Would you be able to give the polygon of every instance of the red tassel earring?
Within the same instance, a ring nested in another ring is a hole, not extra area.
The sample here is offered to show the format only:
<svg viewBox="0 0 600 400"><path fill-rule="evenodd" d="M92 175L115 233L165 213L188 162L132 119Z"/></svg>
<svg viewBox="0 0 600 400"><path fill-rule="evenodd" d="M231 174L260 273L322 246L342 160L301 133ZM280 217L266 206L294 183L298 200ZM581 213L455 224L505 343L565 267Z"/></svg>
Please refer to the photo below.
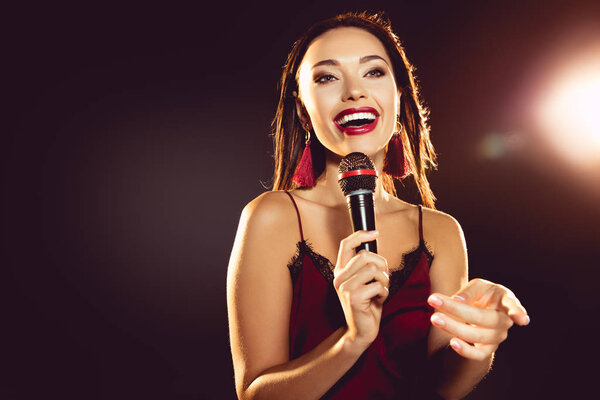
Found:
<svg viewBox="0 0 600 400"><path fill-rule="evenodd" d="M313 167L312 156L310 146L310 131L307 124L305 127L306 131L306 141L302 156L294 174L292 178L292 181L301 187L312 187L316 185L316 181Z"/></svg>
<svg viewBox="0 0 600 400"><path fill-rule="evenodd" d="M383 171L395 178L402 179L408 175L410 168L408 161L405 156L403 143L402 142L400 131L394 133L388 144L388 148L385 157L384 162Z"/></svg>

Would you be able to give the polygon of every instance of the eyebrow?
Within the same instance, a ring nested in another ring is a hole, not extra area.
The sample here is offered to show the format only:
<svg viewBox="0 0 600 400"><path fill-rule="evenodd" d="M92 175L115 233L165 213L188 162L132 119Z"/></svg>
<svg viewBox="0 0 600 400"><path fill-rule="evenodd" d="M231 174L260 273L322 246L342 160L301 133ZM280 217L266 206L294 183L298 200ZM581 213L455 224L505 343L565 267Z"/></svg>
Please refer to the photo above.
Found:
<svg viewBox="0 0 600 400"><path fill-rule="evenodd" d="M312 70L319 66L326 65L330 65L339 66L339 62L333 59L326 59L328 60L323 60L318 62L312 66ZM389 65L387 61L382 57L377 55L367 55L369 56L364 56L360 58L359 63L366 63L366 62L378 59L383 61L387 64Z"/></svg>

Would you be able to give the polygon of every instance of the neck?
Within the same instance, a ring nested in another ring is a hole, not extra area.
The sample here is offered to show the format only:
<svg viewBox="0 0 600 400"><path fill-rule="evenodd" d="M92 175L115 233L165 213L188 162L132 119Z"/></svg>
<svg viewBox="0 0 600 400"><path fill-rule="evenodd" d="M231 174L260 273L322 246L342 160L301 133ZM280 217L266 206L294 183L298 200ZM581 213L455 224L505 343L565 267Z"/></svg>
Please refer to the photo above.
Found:
<svg viewBox="0 0 600 400"><path fill-rule="evenodd" d="M336 208L346 208L346 199L338 184L338 170L339 164L342 158L338 155L326 150L327 154L325 170L315 186L311 191L314 195L314 200L329 207ZM376 179L376 188L374 194L374 201L376 209L382 209L384 206L393 196L386 192L383 187L381 179ZM381 176L384 158L384 153L381 151L371 158L374 163L376 169Z"/></svg>

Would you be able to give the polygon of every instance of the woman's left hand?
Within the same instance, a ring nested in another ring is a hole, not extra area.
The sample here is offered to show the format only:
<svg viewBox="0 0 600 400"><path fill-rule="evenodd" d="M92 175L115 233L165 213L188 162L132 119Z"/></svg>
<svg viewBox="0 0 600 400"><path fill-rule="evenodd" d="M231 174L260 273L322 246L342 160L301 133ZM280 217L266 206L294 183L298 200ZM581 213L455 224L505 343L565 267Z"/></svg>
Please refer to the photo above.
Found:
<svg viewBox="0 0 600 400"><path fill-rule="evenodd" d="M453 336L450 342L451 347L463 357L476 360L483 360L490 357L496 350L501 342L507 338L508 330L514 323L523 326L529 323L527 312L511 290L501 285L482 279L473 279L451 297L436 293L429 296L428 303L437 310L431 317L432 324Z"/></svg>

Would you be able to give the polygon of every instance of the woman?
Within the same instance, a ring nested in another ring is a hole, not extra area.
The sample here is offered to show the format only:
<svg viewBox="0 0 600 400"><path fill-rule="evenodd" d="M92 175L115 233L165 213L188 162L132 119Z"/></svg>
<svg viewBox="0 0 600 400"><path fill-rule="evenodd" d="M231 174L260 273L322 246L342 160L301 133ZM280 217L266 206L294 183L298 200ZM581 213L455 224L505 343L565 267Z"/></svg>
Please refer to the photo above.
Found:
<svg viewBox="0 0 600 400"><path fill-rule="evenodd" d="M526 312L511 291L502 286L478 279L467 282L466 250L460 225L450 216L434 209L434 199L425 174L427 168L436 166L434 149L429 139L425 111L421 108L410 64L386 20L378 15L348 13L314 25L293 46L282 75L280 99L274 124L275 158L274 191L263 194L245 206L232 252L228 274L228 304L231 342L237 394L241 399L392 398L415 398L426 397L459 398L467 394L489 370L494 353L514 321L522 326L530 322ZM351 152L361 152L371 157L380 175L374 195L377 231L352 231L345 198L337 183L339 160ZM393 178L399 179L411 174L428 209L407 203L395 197ZM362 243L377 239L379 254L354 249Z"/></svg>

